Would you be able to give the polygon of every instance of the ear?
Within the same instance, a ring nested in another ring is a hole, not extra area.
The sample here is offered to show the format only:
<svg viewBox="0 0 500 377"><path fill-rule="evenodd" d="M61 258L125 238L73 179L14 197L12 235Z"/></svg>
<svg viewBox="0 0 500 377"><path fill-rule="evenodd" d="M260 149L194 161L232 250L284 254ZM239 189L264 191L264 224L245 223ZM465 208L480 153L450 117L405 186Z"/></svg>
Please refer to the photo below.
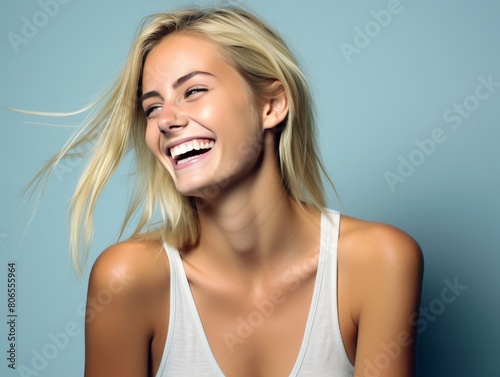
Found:
<svg viewBox="0 0 500 377"><path fill-rule="evenodd" d="M283 85L280 81L275 81L271 86L269 91L269 95L264 101L262 111L262 123L264 129L270 129L275 127L281 123L285 119L287 115L289 110L288 101Z"/></svg>

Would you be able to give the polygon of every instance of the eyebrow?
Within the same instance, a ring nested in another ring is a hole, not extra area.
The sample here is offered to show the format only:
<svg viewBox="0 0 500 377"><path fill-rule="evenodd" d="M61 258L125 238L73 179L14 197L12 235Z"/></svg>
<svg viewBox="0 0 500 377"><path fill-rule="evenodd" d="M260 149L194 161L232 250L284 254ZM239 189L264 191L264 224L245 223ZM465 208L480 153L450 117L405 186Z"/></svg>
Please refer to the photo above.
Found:
<svg viewBox="0 0 500 377"><path fill-rule="evenodd" d="M175 81L173 85L172 84L173 89L175 89L193 77L197 75L208 75L213 76L211 73L202 71L194 71L192 72L187 74L181 77Z"/></svg>
<svg viewBox="0 0 500 377"><path fill-rule="evenodd" d="M161 97L159 93L156 91L151 91L144 94L139 98L138 102L141 103L145 101L147 99L153 97Z"/></svg>
<svg viewBox="0 0 500 377"><path fill-rule="evenodd" d="M193 77L197 75L207 75L214 76L211 73L203 71L193 71L179 78L173 83L172 88L175 89ZM161 95L156 91L151 91L144 94L139 98L139 102L141 103L147 99L153 97L161 97Z"/></svg>

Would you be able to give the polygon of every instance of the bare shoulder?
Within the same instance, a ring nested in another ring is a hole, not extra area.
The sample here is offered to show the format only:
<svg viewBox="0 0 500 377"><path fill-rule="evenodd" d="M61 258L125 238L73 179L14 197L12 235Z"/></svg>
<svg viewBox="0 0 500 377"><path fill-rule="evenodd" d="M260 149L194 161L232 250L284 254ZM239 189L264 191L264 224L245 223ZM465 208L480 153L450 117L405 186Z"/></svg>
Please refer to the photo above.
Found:
<svg viewBox="0 0 500 377"><path fill-rule="evenodd" d="M159 346L152 347L152 344L164 344L166 326L157 321L159 317L168 318L169 274L168 258L160 242L131 240L116 244L103 251L94 264L90 276L87 302L85 336L85 376L133 376L146 375L150 363L154 362L155 369L159 364Z"/></svg>
<svg viewBox="0 0 500 377"><path fill-rule="evenodd" d="M396 227L386 224L362 220L342 215L339 242L339 277L351 289L352 297L350 310L353 318L359 317L365 306L370 303L374 305L380 304L381 297L414 297L414 304L420 293L423 265L423 258L421 250L417 242L409 235ZM378 299L378 304L373 301Z"/></svg>
<svg viewBox="0 0 500 377"><path fill-rule="evenodd" d="M168 259L160 241L136 240L129 240L115 244L104 250L96 260L92 268L89 285L94 286L103 287L115 285L119 283L135 290L140 290L145 289L149 290L155 286L163 286L169 282L169 268Z"/></svg>
<svg viewBox="0 0 500 377"><path fill-rule="evenodd" d="M398 228L387 224L368 221L346 216L341 217L340 241L342 244L341 259L350 265L357 265L360 267L364 265L381 268L403 268L406 266L415 266L415 268L420 268L423 262L421 250L418 244L410 235Z"/></svg>
<svg viewBox="0 0 500 377"><path fill-rule="evenodd" d="M381 344L398 344L399 356L391 359L389 364L384 367L384 376L413 376L416 331L412 319L418 310L420 298L423 264L423 257L419 246L413 238L403 231L391 225L361 220L352 217L342 216L338 249L338 273L339 315L342 333L351 360L356 360L354 375L370 375L374 374L372 366L377 363L381 354Z"/></svg>

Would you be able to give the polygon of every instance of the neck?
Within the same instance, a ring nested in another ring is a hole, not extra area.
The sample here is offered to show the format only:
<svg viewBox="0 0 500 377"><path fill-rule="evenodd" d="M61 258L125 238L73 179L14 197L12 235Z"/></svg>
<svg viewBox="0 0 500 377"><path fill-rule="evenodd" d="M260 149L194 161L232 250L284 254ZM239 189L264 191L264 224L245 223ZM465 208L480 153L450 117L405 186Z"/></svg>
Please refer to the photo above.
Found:
<svg viewBox="0 0 500 377"><path fill-rule="evenodd" d="M200 256L207 263L212 263L225 271L232 271L239 276L251 276L255 278L256 274L262 274L287 260L293 260L299 258L301 254L312 252L319 244L319 227L318 216L314 216L313 212L306 208L302 208L290 198L281 180L274 152L270 152L271 148L267 148L257 169L232 187L227 189L209 202L199 202L198 211L200 226L200 239L196 249L200 250Z"/></svg>

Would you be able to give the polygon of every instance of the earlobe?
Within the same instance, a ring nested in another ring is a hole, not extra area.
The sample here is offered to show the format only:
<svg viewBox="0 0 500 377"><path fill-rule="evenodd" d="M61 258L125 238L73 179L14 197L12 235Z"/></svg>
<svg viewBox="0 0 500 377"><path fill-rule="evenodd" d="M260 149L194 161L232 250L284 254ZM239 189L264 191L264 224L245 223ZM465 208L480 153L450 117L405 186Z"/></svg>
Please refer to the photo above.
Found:
<svg viewBox="0 0 500 377"><path fill-rule="evenodd" d="M284 89L282 84L277 80L273 85L276 87L271 91L271 95L266 101L263 110L263 129L270 129L275 127L281 123L286 117L288 113L288 100Z"/></svg>

